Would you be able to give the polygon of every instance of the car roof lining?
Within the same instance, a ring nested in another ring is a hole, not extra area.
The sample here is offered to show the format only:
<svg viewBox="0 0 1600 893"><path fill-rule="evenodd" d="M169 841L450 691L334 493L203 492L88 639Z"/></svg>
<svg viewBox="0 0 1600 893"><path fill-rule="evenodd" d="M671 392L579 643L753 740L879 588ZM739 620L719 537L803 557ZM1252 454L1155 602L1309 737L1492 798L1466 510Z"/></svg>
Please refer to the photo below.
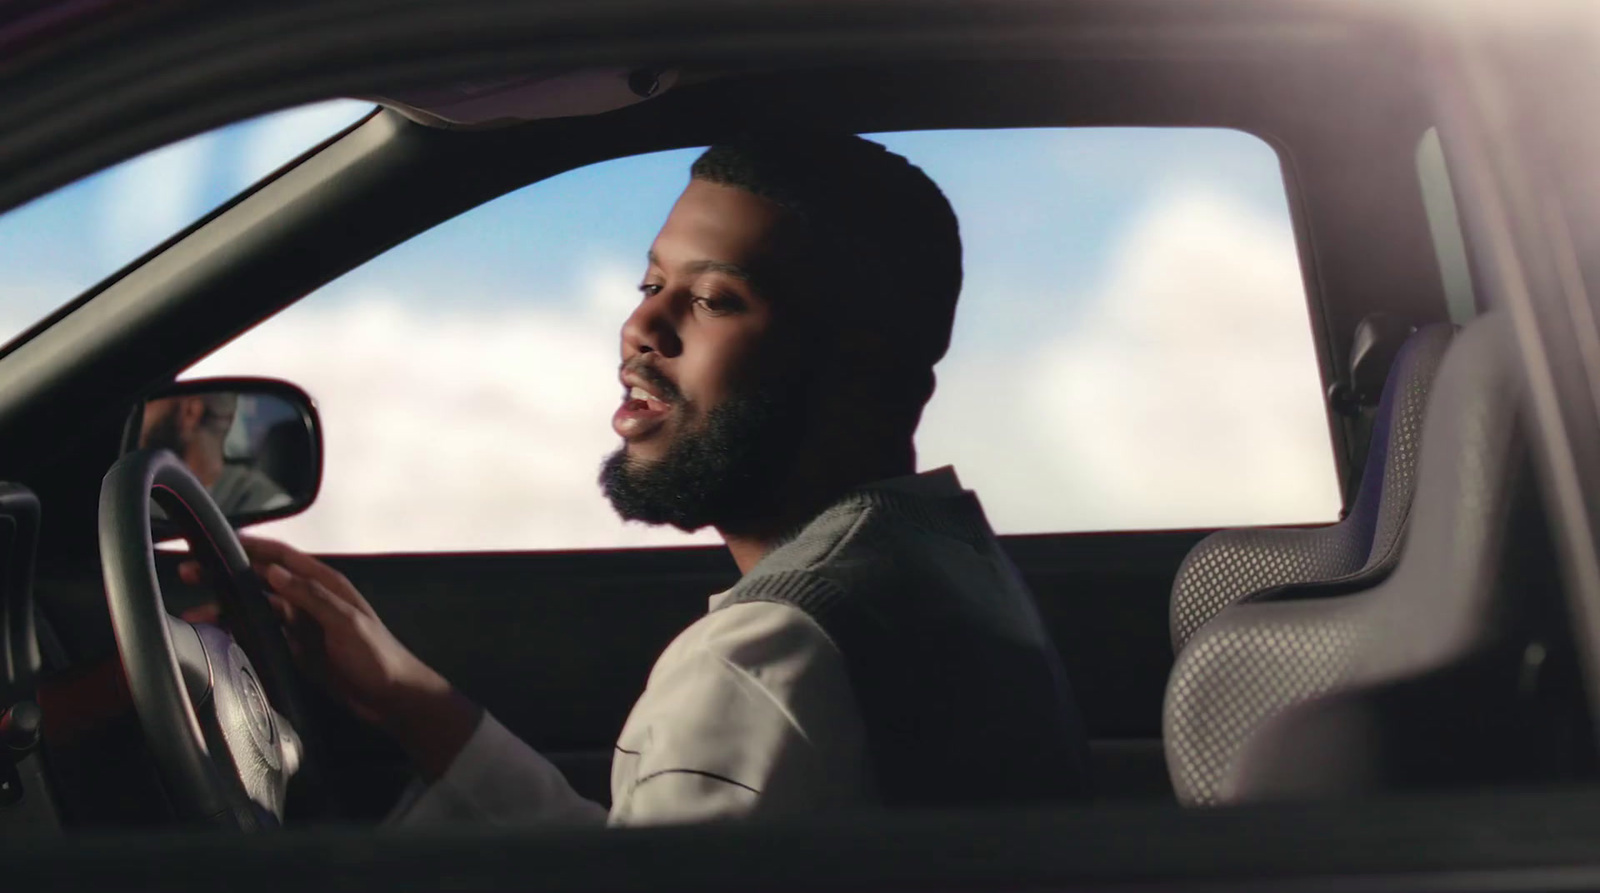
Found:
<svg viewBox="0 0 1600 893"><path fill-rule="evenodd" d="M687 70L741 72L761 67L857 64L891 65L922 60L1081 59L1286 59L1321 48L1359 55L1388 53L1387 44L1414 42L1420 4L1343 0L990 0L984 3L919 3L902 0L771 0L756 5L711 0L629 0L586 6L471 0L439 5L399 0L331 0L315 4L250 4L231 9L179 0L164 4L125 4L122 12L44 49L14 51L0 66L0 153L0 211L137 153L243 118L334 96L368 96L542 69L667 63Z"/></svg>

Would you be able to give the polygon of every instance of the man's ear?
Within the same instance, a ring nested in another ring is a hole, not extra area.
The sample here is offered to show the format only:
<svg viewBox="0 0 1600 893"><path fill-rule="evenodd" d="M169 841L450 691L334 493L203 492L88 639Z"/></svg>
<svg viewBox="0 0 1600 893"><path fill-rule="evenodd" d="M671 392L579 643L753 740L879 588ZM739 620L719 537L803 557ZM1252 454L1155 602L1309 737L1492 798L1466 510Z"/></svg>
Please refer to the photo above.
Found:
<svg viewBox="0 0 1600 893"><path fill-rule="evenodd" d="M835 359L857 366L866 367L884 366L885 360L894 356L896 347L888 333L877 327L844 327L836 331L830 340Z"/></svg>
<svg viewBox="0 0 1600 893"><path fill-rule="evenodd" d="M876 411L888 410L898 415L909 415L913 427L933 390L934 378L932 368L907 358L902 345L897 343L893 334L880 328L862 327L840 331L833 340L829 367L837 370L840 382L846 382L848 391L878 404Z"/></svg>

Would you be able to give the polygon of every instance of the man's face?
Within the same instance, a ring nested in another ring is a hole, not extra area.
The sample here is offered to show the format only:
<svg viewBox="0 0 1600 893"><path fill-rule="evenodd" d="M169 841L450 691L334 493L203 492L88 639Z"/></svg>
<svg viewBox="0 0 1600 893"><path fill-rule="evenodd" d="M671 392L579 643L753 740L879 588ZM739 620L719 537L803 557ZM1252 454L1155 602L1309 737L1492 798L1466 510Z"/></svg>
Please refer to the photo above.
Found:
<svg viewBox="0 0 1600 893"><path fill-rule="evenodd" d="M192 435L192 426L186 427L183 422L181 408L182 398L168 397L150 401L146 404L142 420L140 446L146 448L166 448L182 456L185 452Z"/></svg>
<svg viewBox="0 0 1600 893"><path fill-rule="evenodd" d="M737 188L694 180L682 194L650 249L640 303L621 329L623 402L613 417L613 428L625 443L604 467L601 482L623 517L690 528L720 523L763 495L799 434L798 382L802 380L800 302L793 299L801 267L793 225L778 205Z"/></svg>
<svg viewBox="0 0 1600 893"><path fill-rule="evenodd" d="M232 415L219 415L208 411L206 399L200 396L158 398L146 403L139 446L146 448L166 448L178 455L208 488L215 483L224 467L223 442L232 421Z"/></svg>

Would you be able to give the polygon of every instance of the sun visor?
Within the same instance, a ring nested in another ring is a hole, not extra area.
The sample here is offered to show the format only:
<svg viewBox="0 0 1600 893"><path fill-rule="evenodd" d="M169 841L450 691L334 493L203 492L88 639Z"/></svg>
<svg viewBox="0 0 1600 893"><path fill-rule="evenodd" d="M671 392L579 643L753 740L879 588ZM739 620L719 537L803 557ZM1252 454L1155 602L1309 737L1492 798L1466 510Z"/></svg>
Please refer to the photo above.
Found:
<svg viewBox="0 0 1600 893"><path fill-rule="evenodd" d="M374 101L424 125L452 129L477 129L511 125L533 120L598 114L641 102L666 92L677 82L677 70L668 68L618 68L553 69L494 80L486 80L370 97Z"/></svg>

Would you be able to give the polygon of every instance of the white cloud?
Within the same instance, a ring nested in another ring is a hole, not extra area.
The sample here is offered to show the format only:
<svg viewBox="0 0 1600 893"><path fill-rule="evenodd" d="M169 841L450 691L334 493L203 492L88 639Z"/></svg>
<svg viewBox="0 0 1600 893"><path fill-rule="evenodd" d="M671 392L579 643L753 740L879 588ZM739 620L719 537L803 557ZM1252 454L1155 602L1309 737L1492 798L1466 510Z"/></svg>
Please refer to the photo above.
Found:
<svg viewBox="0 0 1600 893"><path fill-rule="evenodd" d="M1302 282L1291 235L1283 226L1219 195L1195 191L1173 194L1150 209L1119 241L1107 285L1071 330L1005 351L953 352L919 437L923 465L955 463L969 485L978 490L996 527L1013 531L1141 529L1307 522L1336 518L1339 498Z"/></svg>
<svg viewBox="0 0 1600 893"><path fill-rule="evenodd" d="M46 270L41 276L39 271L23 271L19 277L0 282L0 343L6 343L45 317L78 293L82 288L63 276L51 275L56 271Z"/></svg>
<svg viewBox="0 0 1600 893"><path fill-rule="evenodd" d="M1044 334L1031 345L956 345L919 438L924 468L954 462L1002 532L1119 529L1316 521L1333 518L1339 506L1304 297L1291 237L1282 226L1217 196L1194 191L1154 205L1119 241L1107 286L1071 329ZM532 308L512 302L457 310L438 298L375 292L326 305L314 298L220 351L191 374L273 374L298 382L319 399L327 435L326 483L318 506L272 531L311 549L330 551L512 550L686 543L682 533L620 524L594 484L600 458L616 445L607 421L618 397L616 332L633 298L631 271L601 266L583 290L582 300ZM1004 313L1001 296L971 295L968 303Z"/></svg>
<svg viewBox="0 0 1600 893"><path fill-rule="evenodd" d="M261 529L320 551L522 550L716 542L709 532L692 538L676 531L622 524L600 494L596 479L601 459L618 444L608 422L621 390L616 383L618 317L598 310L631 290L631 277L604 269L594 276L576 313L524 308L418 311L419 302L381 293L353 296L340 306L321 308L313 302L291 309L196 366L189 375L268 374L295 381L317 398L327 438L324 491L309 513Z"/></svg>

